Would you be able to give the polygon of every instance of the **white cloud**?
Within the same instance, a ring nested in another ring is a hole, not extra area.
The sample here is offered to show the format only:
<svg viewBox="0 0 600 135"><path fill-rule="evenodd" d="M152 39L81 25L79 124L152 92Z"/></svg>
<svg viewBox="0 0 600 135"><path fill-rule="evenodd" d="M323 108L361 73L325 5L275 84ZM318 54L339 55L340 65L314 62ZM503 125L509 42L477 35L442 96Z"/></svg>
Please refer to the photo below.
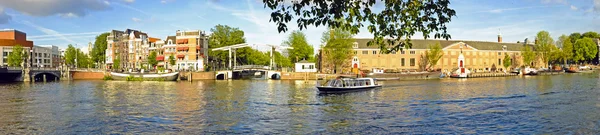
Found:
<svg viewBox="0 0 600 135"><path fill-rule="evenodd" d="M131 3L135 2L135 0L123 0L124 2Z"/></svg>
<svg viewBox="0 0 600 135"><path fill-rule="evenodd" d="M489 10L490 13L501 13L505 11L523 10L527 9L542 8L557 7L555 6L531 6L529 7L525 7L509 8L499 9Z"/></svg>
<svg viewBox="0 0 600 135"><path fill-rule="evenodd" d="M53 34L39 35L27 36L28 39L38 39L49 38L59 36L71 37L76 36L81 36L85 35L92 36L96 36L107 31L103 31L99 32L90 32L74 33L57 34Z"/></svg>
<svg viewBox="0 0 600 135"><path fill-rule="evenodd" d="M578 10L578 8L576 6L572 5L570 7L571 10Z"/></svg>
<svg viewBox="0 0 600 135"><path fill-rule="evenodd" d="M85 16L88 12L95 11L99 11L106 10L110 9L109 2L102 0L0 0L0 5L5 8L9 8L27 15L34 16L44 16L59 15L67 17L72 17Z"/></svg>
<svg viewBox="0 0 600 135"><path fill-rule="evenodd" d="M568 4L566 0L542 0L542 3L555 3L564 4Z"/></svg>
<svg viewBox="0 0 600 135"><path fill-rule="evenodd" d="M76 43L76 42L66 37L60 33L54 30L46 28L43 27L35 24L28 21L22 21L22 24L24 24L28 26L36 29L37 30L49 35L56 36L54 37L59 38L69 43Z"/></svg>
<svg viewBox="0 0 600 135"><path fill-rule="evenodd" d="M115 3L114 5L120 6L126 8L131 9L129 10L133 10L148 16L152 16L153 15L149 13L140 9L127 5L123 4Z"/></svg>
<svg viewBox="0 0 600 135"><path fill-rule="evenodd" d="M2 7L0 7L0 24L4 24L9 22L7 21L9 21L13 18L9 15L7 14L6 13Z"/></svg>
<svg viewBox="0 0 600 135"><path fill-rule="evenodd" d="M175 1L176 0L161 0L160 3L164 4Z"/></svg>
<svg viewBox="0 0 600 135"><path fill-rule="evenodd" d="M594 0L593 3L593 7L594 11L599 12L600 14L600 0Z"/></svg>
<svg viewBox="0 0 600 135"><path fill-rule="evenodd" d="M142 20L138 18L134 17L133 16L132 21L137 22L141 22Z"/></svg>
<svg viewBox="0 0 600 135"><path fill-rule="evenodd" d="M59 14L58 15L65 18L72 18L79 17L79 16L73 13L61 13Z"/></svg>

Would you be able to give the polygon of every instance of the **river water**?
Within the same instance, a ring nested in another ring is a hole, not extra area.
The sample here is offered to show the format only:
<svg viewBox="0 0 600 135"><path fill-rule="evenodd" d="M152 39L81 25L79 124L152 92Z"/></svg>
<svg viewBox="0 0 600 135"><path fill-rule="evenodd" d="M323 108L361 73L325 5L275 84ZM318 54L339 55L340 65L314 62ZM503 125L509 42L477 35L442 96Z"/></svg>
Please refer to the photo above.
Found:
<svg viewBox="0 0 600 135"><path fill-rule="evenodd" d="M566 75L526 77L426 80L414 81L385 81L383 89L332 95L319 95L315 87L315 82L292 81L252 80L177 82L80 81L43 83L0 83L0 134L146 134L150 133L163 134L345 134L397 133L424 134L535 134L543 133L562 134L600 134L600 82L598 74L568 74Z"/></svg>

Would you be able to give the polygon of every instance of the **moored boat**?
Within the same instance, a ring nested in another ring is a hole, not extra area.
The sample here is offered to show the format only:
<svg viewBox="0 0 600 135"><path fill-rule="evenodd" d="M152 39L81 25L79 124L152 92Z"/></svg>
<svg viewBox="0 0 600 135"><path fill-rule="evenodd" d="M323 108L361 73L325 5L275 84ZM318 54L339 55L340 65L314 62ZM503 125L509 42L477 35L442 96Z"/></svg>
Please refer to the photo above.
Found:
<svg viewBox="0 0 600 135"><path fill-rule="evenodd" d="M317 86L317 90L318 89L320 93L339 93L356 91L369 90L382 87L382 85L377 83L375 79L371 78L345 78L339 77L336 79L334 79L327 81L325 85L321 86Z"/></svg>
<svg viewBox="0 0 600 135"><path fill-rule="evenodd" d="M528 67L527 67L523 70L525 70L524 73L526 75L538 75L538 71L536 69Z"/></svg>
<svg viewBox="0 0 600 135"><path fill-rule="evenodd" d="M121 73L111 72L111 75L114 80L127 80L127 78L141 78L141 80L148 81L176 81L179 74L178 72L168 73Z"/></svg>
<svg viewBox="0 0 600 135"><path fill-rule="evenodd" d="M570 68L565 70L565 72L570 73L589 73L594 71L591 68L587 67L588 68L584 67L578 67L580 68L574 67L570 67Z"/></svg>

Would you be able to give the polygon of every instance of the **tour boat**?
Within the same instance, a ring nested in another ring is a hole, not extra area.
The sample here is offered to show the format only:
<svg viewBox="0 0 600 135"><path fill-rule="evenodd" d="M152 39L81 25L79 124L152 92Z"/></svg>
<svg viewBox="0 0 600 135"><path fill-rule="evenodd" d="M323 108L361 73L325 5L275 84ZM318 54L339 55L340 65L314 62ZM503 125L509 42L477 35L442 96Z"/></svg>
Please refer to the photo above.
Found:
<svg viewBox="0 0 600 135"><path fill-rule="evenodd" d="M179 73L178 72L168 73L121 73L111 72L111 75L114 80L127 80L128 77L138 78L142 78L142 80L147 81L176 81L179 75Z"/></svg>
<svg viewBox="0 0 600 135"><path fill-rule="evenodd" d="M375 79L371 78L345 78L339 77L336 79L334 79L327 81L325 85L321 86L317 86L317 89L322 93L332 93L349 92L354 91L369 90L382 87L382 85L378 84Z"/></svg>

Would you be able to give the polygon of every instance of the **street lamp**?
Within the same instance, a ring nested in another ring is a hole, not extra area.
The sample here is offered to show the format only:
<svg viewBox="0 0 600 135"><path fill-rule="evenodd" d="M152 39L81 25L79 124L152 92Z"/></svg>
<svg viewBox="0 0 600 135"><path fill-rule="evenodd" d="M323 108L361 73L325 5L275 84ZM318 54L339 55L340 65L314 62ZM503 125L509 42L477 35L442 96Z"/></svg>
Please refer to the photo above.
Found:
<svg viewBox="0 0 600 135"><path fill-rule="evenodd" d="M30 55L29 56L30 58L29 67L33 67L33 46L30 50Z"/></svg>
<svg viewBox="0 0 600 135"><path fill-rule="evenodd" d="M78 61L77 63L78 60L77 60L79 49L77 43L76 45L76 50L75 57L76 55L75 62L75 67L77 70L78 67L78 63L77 65Z"/></svg>

